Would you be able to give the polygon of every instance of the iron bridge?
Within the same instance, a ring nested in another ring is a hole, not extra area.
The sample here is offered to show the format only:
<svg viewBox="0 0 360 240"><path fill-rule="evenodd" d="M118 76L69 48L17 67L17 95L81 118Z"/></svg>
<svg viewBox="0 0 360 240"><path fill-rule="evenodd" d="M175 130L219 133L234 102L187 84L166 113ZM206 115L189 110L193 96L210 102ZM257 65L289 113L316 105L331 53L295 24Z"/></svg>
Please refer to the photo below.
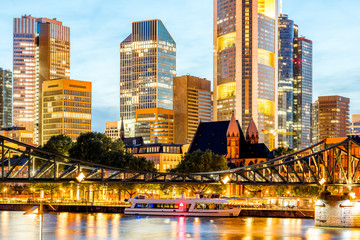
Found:
<svg viewBox="0 0 360 240"><path fill-rule="evenodd" d="M85 175L84 182L95 183L150 183L159 184L163 183L190 184L211 184L224 182L224 178L231 184L273 185L317 185L324 184L328 186L360 186L360 137L349 137L342 141L331 145L324 140L305 149L264 162L253 165L222 171L185 174L181 173L170 173L137 171L112 167L88 162L48 152L0 135L1 147L0 181L11 183L19 182L23 183L42 182L76 182L76 177L81 173Z"/></svg>

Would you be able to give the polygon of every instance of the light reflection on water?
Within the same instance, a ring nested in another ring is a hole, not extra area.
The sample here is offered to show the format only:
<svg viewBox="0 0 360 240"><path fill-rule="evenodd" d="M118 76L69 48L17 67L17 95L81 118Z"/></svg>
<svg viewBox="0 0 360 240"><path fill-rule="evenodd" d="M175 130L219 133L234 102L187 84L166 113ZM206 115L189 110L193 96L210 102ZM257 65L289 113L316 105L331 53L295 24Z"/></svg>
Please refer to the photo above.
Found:
<svg viewBox="0 0 360 240"><path fill-rule="evenodd" d="M228 240L237 239L245 239L249 240L258 239L265 239L269 240L276 239L360 239L360 229L322 228L314 228L314 220L308 219L253 218L198 218L176 217L141 217L125 216L122 214L109 214L99 213L93 214L60 213L56 214L44 214L44 218L43 239L58 239L62 240L75 239L149 239L153 240L160 239L224 239ZM8 212L4 211L0 213L0 239L12 240L23 239L27 240L40 239L40 221L39 216L33 215L26 216L21 212Z"/></svg>

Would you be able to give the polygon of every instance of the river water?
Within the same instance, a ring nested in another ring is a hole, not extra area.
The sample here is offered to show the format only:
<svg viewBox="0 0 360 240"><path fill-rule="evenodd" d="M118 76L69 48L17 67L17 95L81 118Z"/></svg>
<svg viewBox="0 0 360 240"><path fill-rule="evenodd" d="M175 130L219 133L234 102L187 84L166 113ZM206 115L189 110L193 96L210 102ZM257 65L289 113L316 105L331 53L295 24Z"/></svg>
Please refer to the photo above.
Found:
<svg viewBox="0 0 360 240"><path fill-rule="evenodd" d="M54 213L44 214L42 225L38 215L23 215L23 212L16 212L2 211L0 214L0 239L17 240L48 239L72 240L89 239L149 239L153 240L166 239L255 239L360 239L360 229L320 228L314 228L314 220L310 219L253 218L198 218L176 217L147 217L125 216L122 214L111 214L97 213L93 214L79 213Z"/></svg>

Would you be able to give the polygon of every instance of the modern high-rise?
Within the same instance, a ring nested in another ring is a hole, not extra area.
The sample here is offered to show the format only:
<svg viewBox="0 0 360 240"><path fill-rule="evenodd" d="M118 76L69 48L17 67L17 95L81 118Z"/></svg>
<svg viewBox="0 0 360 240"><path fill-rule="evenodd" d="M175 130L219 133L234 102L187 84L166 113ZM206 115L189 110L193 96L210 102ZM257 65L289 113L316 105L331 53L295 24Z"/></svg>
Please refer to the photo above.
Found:
<svg viewBox="0 0 360 240"><path fill-rule="evenodd" d="M12 72L9 70L5 70L1 68L0 69L0 128L8 127L12 126L12 99L13 89L12 76Z"/></svg>
<svg viewBox="0 0 360 240"><path fill-rule="evenodd" d="M360 136L360 114L353 114L352 116L352 120L350 128L350 134L352 135L356 135Z"/></svg>
<svg viewBox="0 0 360 240"><path fill-rule="evenodd" d="M173 91L174 89L173 98L173 103L175 118L175 144L186 144L187 141L190 142L195 134L197 128L200 121L205 122L212 121L212 113L211 82L207 79L187 75L185 76L173 77Z"/></svg>
<svg viewBox="0 0 360 240"><path fill-rule="evenodd" d="M286 147L293 148L293 79L293 55L294 25L294 21L289 19L287 15L281 14L279 18L279 45L278 68L279 72L278 85L278 147Z"/></svg>
<svg viewBox="0 0 360 240"><path fill-rule="evenodd" d="M39 143L41 139L41 115L42 109L41 99L42 83L47 80L70 77L70 31L69 27L63 26L61 21L55 19L39 18L24 15L20 18L14 18L13 48L13 125L22 126L29 130L34 130L35 143Z"/></svg>
<svg viewBox="0 0 360 240"><path fill-rule="evenodd" d="M333 96L320 96L316 102L318 111L313 113L317 115L318 122L313 121L313 125L317 125L318 131L318 139L313 139L314 143L322 140L328 138L342 137L346 137L349 133L350 122L349 119L349 109L350 99L345 97L335 95Z"/></svg>
<svg viewBox="0 0 360 240"><path fill-rule="evenodd" d="M293 89L293 128L295 133L294 138L294 142L293 146L295 150L299 150L307 147L311 145L312 141L311 134L311 124L312 88L312 41L304 37L300 37L298 33L298 28L295 24L294 33L294 57L293 76L294 80Z"/></svg>
<svg viewBox="0 0 360 240"><path fill-rule="evenodd" d="M176 74L176 43L160 19L141 21L132 23L132 32L120 45L120 119L124 119L125 137L135 137L135 109L141 109L154 108L173 109L173 78Z"/></svg>
<svg viewBox="0 0 360 240"><path fill-rule="evenodd" d="M43 92L42 96L43 108L43 115L42 119L43 131L41 135L42 137L41 145L45 144L52 136L63 134L68 135L72 140L76 140L81 133L91 132L92 112L92 86L91 82L82 81L67 79L57 79L53 80L43 81Z"/></svg>
<svg viewBox="0 0 360 240"><path fill-rule="evenodd" d="M311 112L312 112L311 122L312 120L311 136L312 140L312 144L315 144L319 142L320 141L319 136L319 102L317 100L312 104L312 108Z"/></svg>
<svg viewBox="0 0 360 240"><path fill-rule="evenodd" d="M278 5L277 0L214 0L214 85L213 89L214 93L214 121L230 120L233 112L245 131L252 118L260 131L260 141L269 144L269 138L267 133L277 130L277 101L278 73Z"/></svg>
<svg viewBox="0 0 360 240"><path fill-rule="evenodd" d="M141 109L136 109L135 137L142 137L145 144L156 143L174 143L174 111L172 110L161 108L145 108Z"/></svg>

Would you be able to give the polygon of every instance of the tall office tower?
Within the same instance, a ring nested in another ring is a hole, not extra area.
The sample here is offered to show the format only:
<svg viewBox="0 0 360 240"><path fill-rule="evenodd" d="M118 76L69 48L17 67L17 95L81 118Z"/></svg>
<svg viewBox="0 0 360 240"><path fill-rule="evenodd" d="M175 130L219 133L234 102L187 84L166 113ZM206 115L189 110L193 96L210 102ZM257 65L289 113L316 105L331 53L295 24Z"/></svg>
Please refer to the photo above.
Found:
<svg viewBox="0 0 360 240"><path fill-rule="evenodd" d="M12 126L12 98L13 90L12 73L11 71L0 68L0 128L8 127Z"/></svg>
<svg viewBox="0 0 360 240"><path fill-rule="evenodd" d="M349 107L350 99L345 97L334 95L336 96L320 96L317 101L318 107L318 124L317 122L318 130L318 136L319 136L318 140L320 141L326 138L342 137L346 137L349 133L350 122L349 119Z"/></svg>
<svg viewBox="0 0 360 240"><path fill-rule="evenodd" d="M39 144L44 144L53 136L64 134L68 135L74 141L82 133L91 132L92 110L92 86L91 82L81 81L66 79L58 79L54 80L43 81L43 91L42 97L43 107L43 124L42 140Z"/></svg>
<svg viewBox="0 0 360 240"><path fill-rule="evenodd" d="M212 121L212 100L211 83L209 80L188 75L184 76L176 77L173 78L173 97L174 101L173 103L175 119L175 144L186 144L186 142L192 140L200 121L205 122Z"/></svg>
<svg viewBox="0 0 360 240"><path fill-rule="evenodd" d="M352 116L352 120L350 128L350 133L351 135L355 135L360 136L360 114L353 114Z"/></svg>
<svg viewBox="0 0 360 240"><path fill-rule="evenodd" d="M125 137L135 137L135 109L156 108L173 109L173 78L176 74L176 44L164 25L160 19L151 20L136 22L132 22L132 32L120 45L120 119L124 118L125 132Z"/></svg>
<svg viewBox="0 0 360 240"><path fill-rule="evenodd" d="M260 136L260 141L269 144L269 138L267 134L277 129L277 97L278 73L277 69L278 41L278 8L277 0L214 0L214 113L214 120L220 121L225 120L230 120L233 111L235 111L235 116L240 122L245 132L252 118L261 131Z"/></svg>
<svg viewBox="0 0 360 240"><path fill-rule="evenodd" d="M310 146L312 141L311 136L311 116L312 94L312 41L298 35L298 27L299 26L295 25L294 32L294 64L293 73L294 77L293 94L293 126L295 134L294 137L294 149L299 150Z"/></svg>
<svg viewBox="0 0 360 240"><path fill-rule="evenodd" d="M14 84L13 93L13 124L19 126L23 126L28 130L34 130L34 142L38 144L41 138L41 112L41 87L43 82L47 80L70 77L70 31L69 27L63 26L61 22L55 19L41 18L37 18L25 15L20 18L14 18L13 49L13 80Z"/></svg>
<svg viewBox="0 0 360 240"><path fill-rule="evenodd" d="M286 147L293 148L293 135L291 135L293 132L293 50L294 28L294 21L289 19L287 15L281 14L279 18L279 47L278 66L279 70L278 87L278 147Z"/></svg>
<svg viewBox="0 0 360 240"><path fill-rule="evenodd" d="M312 105L311 113L312 117L311 118L312 124L311 132L312 144L315 144L319 142L320 141L319 136L319 102L316 100Z"/></svg>
<svg viewBox="0 0 360 240"><path fill-rule="evenodd" d="M144 109L136 109L135 137L142 137L145 144L156 143L174 143L174 111L172 110L161 108L148 108Z"/></svg>

